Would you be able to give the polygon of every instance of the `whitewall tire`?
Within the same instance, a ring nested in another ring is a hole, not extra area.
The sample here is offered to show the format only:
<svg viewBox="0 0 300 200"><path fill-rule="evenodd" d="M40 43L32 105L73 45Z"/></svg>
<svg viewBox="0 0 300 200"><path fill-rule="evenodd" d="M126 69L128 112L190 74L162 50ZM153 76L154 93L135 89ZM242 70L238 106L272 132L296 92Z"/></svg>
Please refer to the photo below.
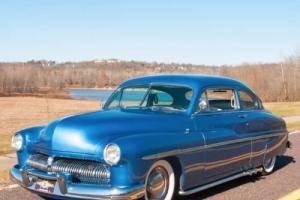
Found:
<svg viewBox="0 0 300 200"><path fill-rule="evenodd" d="M264 160L263 163L263 167L262 165L263 169L263 175L267 175L272 173L274 170L276 163L276 156L274 156L274 157L267 160Z"/></svg>
<svg viewBox="0 0 300 200"><path fill-rule="evenodd" d="M172 167L168 161L162 160L158 160L160 161L155 162L150 168L147 174L145 184L145 199L148 200L172 200L174 195L176 184L176 179L174 171Z"/></svg>

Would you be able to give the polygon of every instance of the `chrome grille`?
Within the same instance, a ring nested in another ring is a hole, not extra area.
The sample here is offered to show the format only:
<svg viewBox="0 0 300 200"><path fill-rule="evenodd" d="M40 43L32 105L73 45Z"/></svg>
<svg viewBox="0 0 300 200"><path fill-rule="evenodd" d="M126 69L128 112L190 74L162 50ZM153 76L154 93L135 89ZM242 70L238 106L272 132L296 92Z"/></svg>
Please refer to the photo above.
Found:
<svg viewBox="0 0 300 200"><path fill-rule="evenodd" d="M40 154L35 154L30 157L26 162L27 165L31 167L42 171L46 171L50 173L57 173L55 174L63 173L67 173L71 175L74 182L88 183L105 184L109 183L110 177L110 173L108 167L102 163L91 161L80 160L60 158L55 158L52 163L48 163L48 156Z"/></svg>
<svg viewBox="0 0 300 200"><path fill-rule="evenodd" d="M48 156L40 154L34 154L36 155L32 155L26 162L27 165L32 167L43 171L47 171L48 166L47 164Z"/></svg>
<svg viewBox="0 0 300 200"><path fill-rule="evenodd" d="M108 169L102 164L94 162L89 161L75 160L68 160L60 159L58 160L53 162L51 169L51 172L60 173L64 172L69 173L76 176L92 177L104 179L108 179L110 178L110 174L108 173Z"/></svg>

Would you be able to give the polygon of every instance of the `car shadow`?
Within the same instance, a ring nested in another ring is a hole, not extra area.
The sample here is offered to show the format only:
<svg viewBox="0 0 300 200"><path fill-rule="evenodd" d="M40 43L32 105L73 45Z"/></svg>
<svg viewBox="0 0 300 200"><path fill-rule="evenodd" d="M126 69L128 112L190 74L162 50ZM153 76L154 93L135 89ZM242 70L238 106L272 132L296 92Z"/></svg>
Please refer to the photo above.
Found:
<svg viewBox="0 0 300 200"><path fill-rule="evenodd" d="M207 198L212 196L226 191L244 184L256 182L261 180L265 178L266 177L259 175L261 174L257 174L255 175L242 177L238 179L230 181L226 183L213 187L213 189L207 189L207 190L196 193L195 194L180 198L180 199L185 200L198 200ZM293 157L284 155L278 157L276 166L275 171L275 172L279 170L280 170L286 166L291 163L295 163L296 162Z"/></svg>
<svg viewBox="0 0 300 200"><path fill-rule="evenodd" d="M295 161L294 157L283 155L281 156L279 156L275 167L275 171L279 170L283 168L287 165L291 163L296 163L296 159Z"/></svg>

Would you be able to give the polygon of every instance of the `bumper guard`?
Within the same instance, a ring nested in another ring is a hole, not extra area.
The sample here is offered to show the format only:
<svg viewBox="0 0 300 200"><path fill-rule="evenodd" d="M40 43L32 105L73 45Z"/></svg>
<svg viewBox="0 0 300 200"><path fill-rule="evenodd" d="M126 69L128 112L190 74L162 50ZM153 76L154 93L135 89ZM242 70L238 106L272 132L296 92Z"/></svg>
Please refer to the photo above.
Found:
<svg viewBox="0 0 300 200"><path fill-rule="evenodd" d="M38 194L51 197L52 196L62 198L87 199L92 199L115 200L129 200L136 199L140 198L144 196L144 186L142 185L135 186L122 188L118 188L109 186L105 186L82 184L74 184L69 181L69 174L64 174L54 175L42 173L36 170L32 170L20 169L16 164L10 171L10 176L13 181L16 182L25 188ZM56 182L53 194L44 193L39 191L35 189L35 185L38 178L54 181Z"/></svg>

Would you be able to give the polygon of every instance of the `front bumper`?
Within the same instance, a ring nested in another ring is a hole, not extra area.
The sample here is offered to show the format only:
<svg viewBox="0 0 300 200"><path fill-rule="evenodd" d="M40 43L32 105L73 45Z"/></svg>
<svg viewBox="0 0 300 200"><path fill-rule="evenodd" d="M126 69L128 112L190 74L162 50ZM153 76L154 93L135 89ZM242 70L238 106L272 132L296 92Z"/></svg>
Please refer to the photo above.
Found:
<svg viewBox="0 0 300 200"><path fill-rule="evenodd" d="M10 175L11 179L19 184L25 188L40 195L45 196L62 199L68 199L72 198L77 199L92 199L115 200L129 200L136 199L140 198L144 196L144 186L142 185L127 187L118 188L110 186L105 186L82 184L76 184L68 182L66 176L62 174L57 176L52 175L38 172L40 171L20 169L17 165L10 169ZM41 192L35 189L36 178L47 180L55 181L54 193L50 194Z"/></svg>

